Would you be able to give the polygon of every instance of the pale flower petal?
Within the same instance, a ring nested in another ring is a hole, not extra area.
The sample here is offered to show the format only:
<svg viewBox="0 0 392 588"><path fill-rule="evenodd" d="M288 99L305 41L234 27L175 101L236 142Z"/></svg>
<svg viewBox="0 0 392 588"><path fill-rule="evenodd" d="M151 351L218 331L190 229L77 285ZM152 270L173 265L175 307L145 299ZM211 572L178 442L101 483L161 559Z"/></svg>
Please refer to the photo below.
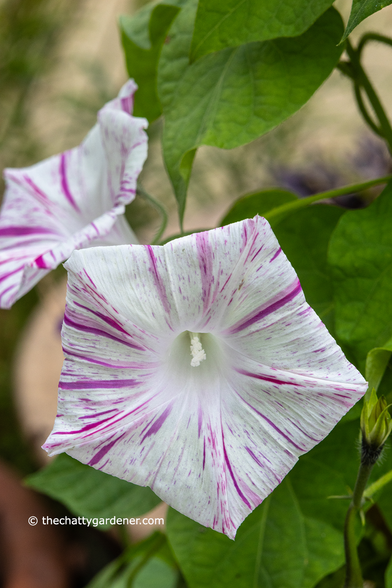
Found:
<svg viewBox="0 0 392 588"><path fill-rule="evenodd" d="M147 155L146 119L132 117L133 95L137 87L131 79L120 91L119 97L106 104L98 114L98 121L80 146L50 158L28 168L5 170L6 190L0 214L0 307L7 308L30 289L50 270L69 257L74 249L104 244L112 245L137 242L135 235L122 217L124 206L134 199L136 191L136 182Z"/></svg>
<svg viewBox="0 0 392 588"><path fill-rule="evenodd" d="M65 361L59 387L58 414L53 431L44 447L51 456L64 451L86 464L134 483L152 488L156 494L182 513L233 538L243 519L276 487L301 456L324 438L354 403L366 392L366 382L349 362L312 309L306 303L299 281L265 219L257 218L175 240L161 247L135 245L77 251L67 263L69 284L63 334Z"/></svg>

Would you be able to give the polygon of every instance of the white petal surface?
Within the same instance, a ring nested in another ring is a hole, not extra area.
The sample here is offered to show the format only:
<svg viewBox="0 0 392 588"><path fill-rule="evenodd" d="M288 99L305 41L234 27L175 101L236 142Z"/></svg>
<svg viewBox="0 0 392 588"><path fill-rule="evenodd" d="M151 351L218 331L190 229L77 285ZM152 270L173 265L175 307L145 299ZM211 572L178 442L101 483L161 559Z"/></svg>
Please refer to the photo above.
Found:
<svg viewBox="0 0 392 588"><path fill-rule="evenodd" d="M366 381L347 360L313 310L306 303L297 277L264 218L257 217L226 227L178 239L160 247L134 245L76 251L66 265L69 272L69 286L63 332L65 359L59 390L58 418L44 448L52 455L64 451L87 464L134 483L150 486L160 497L182 513L233 538L243 519L276 487L301 455L321 441L354 403L366 392ZM190 333L197 333L206 356L197 368L191 366Z"/></svg>
<svg viewBox="0 0 392 588"><path fill-rule="evenodd" d="M106 104L98 115L98 122L90 132L80 146L50 158L28 168L5 170L6 190L0 214L0 306L7 309L19 298L29 290L50 270L69 257L74 249L103 244L111 245L137 242L136 238L124 219L118 217L124 213L124 205L134 200L137 179L147 155L146 119L132 117L133 95L137 87L131 79L120 91L119 97Z"/></svg>

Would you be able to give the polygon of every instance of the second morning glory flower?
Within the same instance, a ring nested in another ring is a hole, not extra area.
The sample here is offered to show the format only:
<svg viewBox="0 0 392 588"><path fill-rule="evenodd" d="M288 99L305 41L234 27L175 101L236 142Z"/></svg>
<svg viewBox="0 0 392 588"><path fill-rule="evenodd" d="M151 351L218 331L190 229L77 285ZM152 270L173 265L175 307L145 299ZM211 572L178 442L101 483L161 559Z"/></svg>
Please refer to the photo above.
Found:
<svg viewBox="0 0 392 588"><path fill-rule="evenodd" d="M132 117L134 91L138 88L131 79L122 88L118 97L105 105L98 114L98 121L80 146L45 160L28 168L5 170L6 190L0 214L0 307L8 308L29 290L47 273L69 257L74 250L92 245L134 243L138 241L122 215L126 205L134 199L136 190L136 181L147 155L146 119Z"/></svg>
<svg viewBox="0 0 392 588"><path fill-rule="evenodd" d="M314 311L307 305L296 273L282 251L266 219L259 217L175 240L163 246L136 245L88 249L75 252L68 261L69 283L63 330L65 360L59 386L58 414L53 431L44 446L50 455L65 452L84 463L125 480L152 488L157 495L183 514L232 538L244 518L278 485L301 456L322 440L356 401L365 393L368 384L346 358Z"/></svg>

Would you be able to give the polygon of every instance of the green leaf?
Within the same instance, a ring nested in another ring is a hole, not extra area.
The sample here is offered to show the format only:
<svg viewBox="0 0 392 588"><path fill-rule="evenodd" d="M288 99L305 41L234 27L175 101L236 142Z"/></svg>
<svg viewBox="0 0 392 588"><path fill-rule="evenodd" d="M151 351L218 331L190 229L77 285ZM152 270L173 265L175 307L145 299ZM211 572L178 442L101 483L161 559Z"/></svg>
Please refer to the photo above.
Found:
<svg viewBox="0 0 392 588"><path fill-rule="evenodd" d="M158 92L162 107L165 113L170 109L171 105L175 98L178 85L189 66L189 55L192 37L194 23L197 7L197 0L187 0L182 7L179 14L173 23L169 31L168 42L163 46L158 66Z"/></svg>
<svg viewBox="0 0 392 588"><path fill-rule="evenodd" d="M347 493L347 484L354 485L359 462L356 444L359 428L357 423L350 422L336 427L329 436L309 453L301 458L293 470L266 500L247 517L239 529L235 541L201 526L173 510L169 510L167 529L169 541L190 588L203 588L208 585L217 588L249 588L249 586L275 588L311 588L322 578L344 563L343 528L348 502L341 500L330 500L327 496Z"/></svg>
<svg viewBox="0 0 392 588"><path fill-rule="evenodd" d="M364 374L367 353L374 348L383 348L392 336L392 183L390 182L379 197L366 209L346 212L339 222L330 242L329 259L334 289L335 311L335 325L337 337L351 355L352 359Z"/></svg>
<svg viewBox="0 0 392 588"><path fill-rule="evenodd" d="M199 0L199 2L191 48L191 61L197 59L204 55L209 53L255 41L263 41L281 37L295 37L306 31L324 11L332 5L333 0L285 0L278 3L264 2L257 0L227 0L223 2L219 0Z"/></svg>
<svg viewBox="0 0 392 588"><path fill-rule="evenodd" d="M172 41L163 48L159 64L158 87L165 118L163 145L165 163L175 191L181 220L184 214L187 186L196 149L203 144L226 148L232 148L249 142L270 130L299 109L330 74L340 56L342 49L336 46L342 31L342 22L339 14L332 8L319 18L309 30L299 37L247 44L235 49L228 49L206 56L189 66L188 56L192 26L192 12L196 10L192 2L183 9L169 32ZM176 45L176 51L169 50L172 42ZM187 9L187 20L182 12Z"/></svg>
<svg viewBox="0 0 392 588"><path fill-rule="evenodd" d="M345 211L339 207L318 204L298 211L280 222L274 231L282 248L298 275L308 303L316 312L332 334L334 330L334 314L333 293L327 261L327 251L331 235L339 219Z"/></svg>
<svg viewBox="0 0 392 588"><path fill-rule="evenodd" d="M131 518L140 516L154 508L161 501L150 488L138 486L96 470L77 461L65 454L61 454L48 466L42 470L28 477L25 481L27 485L65 504L74 514L88 518ZM106 522L100 526L106 527L110 526L110 522Z"/></svg>
<svg viewBox="0 0 392 588"><path fill-rule="evenodd" d="M392 339L391 339L381 347L370 350L367 356L366 360L365 377L369 384L369 389L372 390L373 388L377 391L389 362L392 354Z"/></svg>
<svg viewBox="0 0 392 588"><path fill-rule="evenodd" d="M118 558L107 566L93 579L87 588L129 588L130 585L134 588L176 588L179 575L174 561L169 551L166 538L161 533L155 533L145 540L130 547Z"/></svg>
<svg viewBox="0 0 392 588"><path fill-rule="evenodd" d="M218 226L222 226L249 218L253 218L256 214L263 216L269 211L280 205L297 200L297 196L291 192L281 189L276 188L259 191L245 195L237 200L222 219Z"/></svg>
<svg viewBox="0 0 392 588"><path fill-rule="evenodd" d="M359 24L368 17L385 7L391 4L392 0L353 0L352 7L348 23L346 29L342 38L340 42L343 42L353 30Z"/></svg>
<svg viewBox="0 0 392 588"><path fill-rule="evenodd" d="M176 588L178 581L178 571L174 569L164 561L155 557L150 559L148 563L147 563L136 577L133 584L132 583L133 588Z"/></svg>
<svg viewBox="0 0 392 588"><path fill-rule="evenodd" d="M180 9L176 0L168 0L163 4L145 6L134 16L121 16L119 22L127 69L129 76L135 80L139 87L135 95L134 108L134 115L145 117L151 122L160 116L162 111L157 92L157 70L160 54L170 26Z"/></svg>

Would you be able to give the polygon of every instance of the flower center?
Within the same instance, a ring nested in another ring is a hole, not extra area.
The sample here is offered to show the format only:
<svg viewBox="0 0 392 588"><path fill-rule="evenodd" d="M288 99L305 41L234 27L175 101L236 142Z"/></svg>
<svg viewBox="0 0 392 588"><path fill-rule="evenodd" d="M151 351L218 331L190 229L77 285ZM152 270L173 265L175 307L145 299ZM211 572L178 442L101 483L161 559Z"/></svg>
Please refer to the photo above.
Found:
<svg viewBox="0 0 392 588"><path fill-rule="evenodd" d="M190 332L189 334L191 343L190 348L190 352L192 357L191 362L191 367L196 367L200 366L200 363L206 359L206 354L204 350L200 341L200 335L196 333Z"/></svg>

